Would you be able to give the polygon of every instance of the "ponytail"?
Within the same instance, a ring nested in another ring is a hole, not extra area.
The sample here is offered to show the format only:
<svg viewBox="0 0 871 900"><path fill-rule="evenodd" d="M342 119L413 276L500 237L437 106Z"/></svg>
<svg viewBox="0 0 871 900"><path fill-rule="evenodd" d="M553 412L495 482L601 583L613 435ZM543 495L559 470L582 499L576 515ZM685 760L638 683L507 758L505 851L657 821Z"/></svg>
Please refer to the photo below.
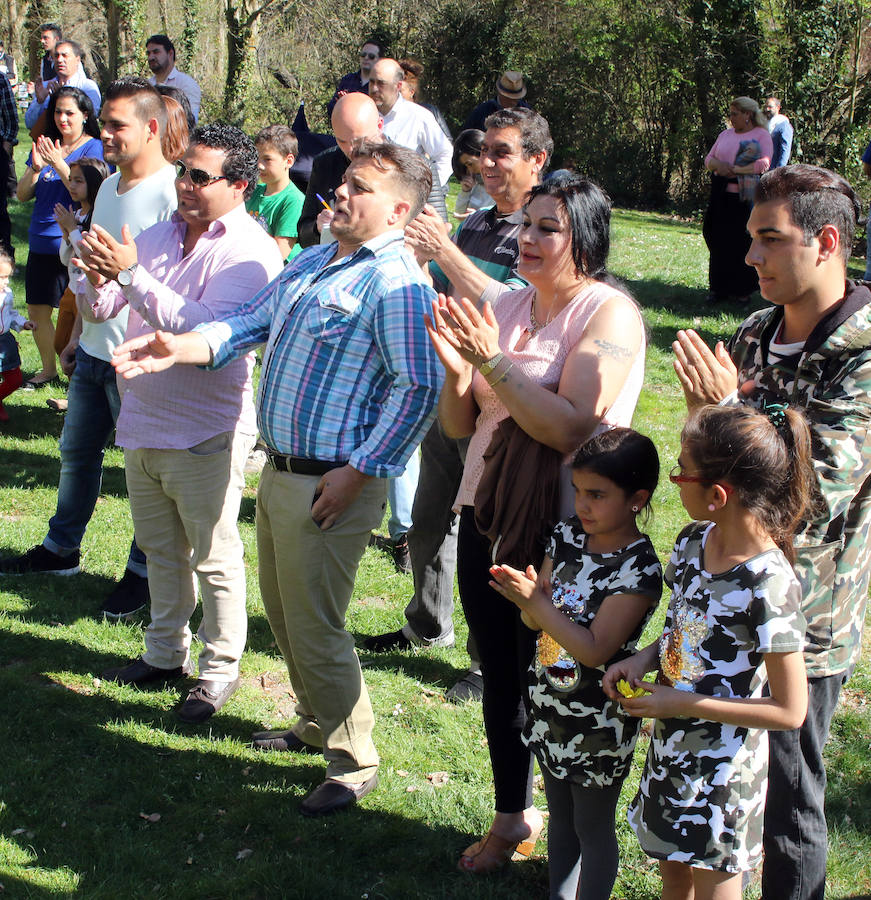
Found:
<svg viewBox="0 0 871 900"><path fill-rule="evenodd" d="M747 407L706 406L690 417L684 429L682 438L705 484L724 483L731 486L739 503L753 514L792 564L795 559L793 537L798 525L816 512L819 495L811 458L811 435L806 421L800 413L781 404L772 404L762 413Z"/></svg>

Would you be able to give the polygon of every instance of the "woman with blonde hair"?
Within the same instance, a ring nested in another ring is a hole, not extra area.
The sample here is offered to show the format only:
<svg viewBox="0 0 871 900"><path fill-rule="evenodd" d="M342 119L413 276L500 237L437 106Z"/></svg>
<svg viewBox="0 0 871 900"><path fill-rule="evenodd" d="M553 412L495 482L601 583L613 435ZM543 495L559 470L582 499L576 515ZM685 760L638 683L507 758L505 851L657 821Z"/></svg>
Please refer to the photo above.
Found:
<svg viewBox="0 0 871 900"><path fill-rule="evenodd" d="M766 120L757 103L749 97L735 97L728 108L731 127L721 132L705 159L705 168L712 173L711 193L702 231L709 251L709 303L730 300L746 303L758 288L758 279L755 269L745 264L744 258L751 244L746 228L752 206L753 195L760 176L770 167L773 147Z"/></svg>

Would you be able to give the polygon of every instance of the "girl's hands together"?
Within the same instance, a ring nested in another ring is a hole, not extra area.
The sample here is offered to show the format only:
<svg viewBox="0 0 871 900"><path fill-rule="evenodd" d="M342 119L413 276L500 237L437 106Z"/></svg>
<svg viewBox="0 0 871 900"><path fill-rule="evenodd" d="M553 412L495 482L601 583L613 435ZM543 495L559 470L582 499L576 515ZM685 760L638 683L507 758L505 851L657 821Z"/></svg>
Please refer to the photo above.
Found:
<svg viewBox="0 0 871 900"><path fill-rule="evenodd" d="M72 208L68 208L57 202L54 207L54 216L63 233L64 240L69 240L69 235L78 226Z"/></svg>

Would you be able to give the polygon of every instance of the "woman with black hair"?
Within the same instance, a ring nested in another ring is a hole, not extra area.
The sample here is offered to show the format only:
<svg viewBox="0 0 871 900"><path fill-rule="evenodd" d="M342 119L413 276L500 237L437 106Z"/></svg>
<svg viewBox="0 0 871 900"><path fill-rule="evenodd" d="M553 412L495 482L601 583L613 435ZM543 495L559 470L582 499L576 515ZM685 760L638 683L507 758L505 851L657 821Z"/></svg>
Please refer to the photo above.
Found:
<svg viewBox="0 0 871 900"><path fill-rule="evenodd" d="M629 426L642 383L646 334L638 308L606 272L610 240L610 201L601 189L586 178L563 174L533 188L524 209L518 270L530 287L504 293L480 312L470 300L440 297L428 330L445 367L446 377L438 408L443 429L452 438L471 436L455 510L459 509L458 574L461 601L480 654L483 679L483 713L494 777L496 814L487 836L465 849L459 868L482 874L501 866L516 854L529 855L541 829L542 817L532 803L532 756L521 740L527 697L525 678L535 647L535 633L522 623L518 608L488 585L492 563L541 566L545 536L557 521L573 511L571 476L565 461L588 437L614 425ZM488 456L504 460L496 470ZM545 493L552 498L546 505L539 502Z"/></svg>
<svg viewBox="0 0 871 900"><path fill-rule="evenodd" d="M98 126L92 102L84 92L75 87L63 86L52 96L47 109L47 128L34 144L24 173L18 183L17 196L22 203L35 198L29 231L29 253L25 276L25 284L28 318L35 323L34 338L41 360L42 369L24 384L24 389L37 389L57 379L52 309L57 307L68 282L67 268L61 261L59 255L62 234L54 216L55 205L59 203L66 207L72 202L68 189L69 164L82 157L104 157Z"/></svg>

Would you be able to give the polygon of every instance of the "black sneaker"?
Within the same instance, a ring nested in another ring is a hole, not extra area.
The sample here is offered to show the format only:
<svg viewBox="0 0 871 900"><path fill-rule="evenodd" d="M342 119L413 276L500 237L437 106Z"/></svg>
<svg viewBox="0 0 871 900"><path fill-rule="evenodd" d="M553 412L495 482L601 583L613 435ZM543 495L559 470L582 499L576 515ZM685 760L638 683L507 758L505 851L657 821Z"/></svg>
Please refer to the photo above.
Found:
<svg viewBox="0 0 871 900"><path fill-rule="evenodd" d="M0 559L0 575L52 574L65 576L80 573L80 554L77 549L70 554L63 556L50 551L43 545L39 545L19 556Z"/></svg>
<svg viewBox="0 0 871 900"><path fill-rule="evenodd" d="M141 610L150 602L150 597L147 578L140 576L127 567L121 580L105 600L101 608L104 618L119 620L129 617Z"/></svg>
<svg viewBox="0 0 871 900"><path fill-rule="evenodd" d="M414 646L413 642L404 634L402 630L378 635L366 636L362 642L364 649L377 653L395 650L403 651L412 649Z"/></svg>
<svg viewBox="0 0 871 900"><path fill-rule="evenodd" d="M465 673L463 677L448 690L445 696L448 701L454 704L459 704L471 701L478 701L482 700L483 694L483 679L481 674L470 670Z"/></svg>

